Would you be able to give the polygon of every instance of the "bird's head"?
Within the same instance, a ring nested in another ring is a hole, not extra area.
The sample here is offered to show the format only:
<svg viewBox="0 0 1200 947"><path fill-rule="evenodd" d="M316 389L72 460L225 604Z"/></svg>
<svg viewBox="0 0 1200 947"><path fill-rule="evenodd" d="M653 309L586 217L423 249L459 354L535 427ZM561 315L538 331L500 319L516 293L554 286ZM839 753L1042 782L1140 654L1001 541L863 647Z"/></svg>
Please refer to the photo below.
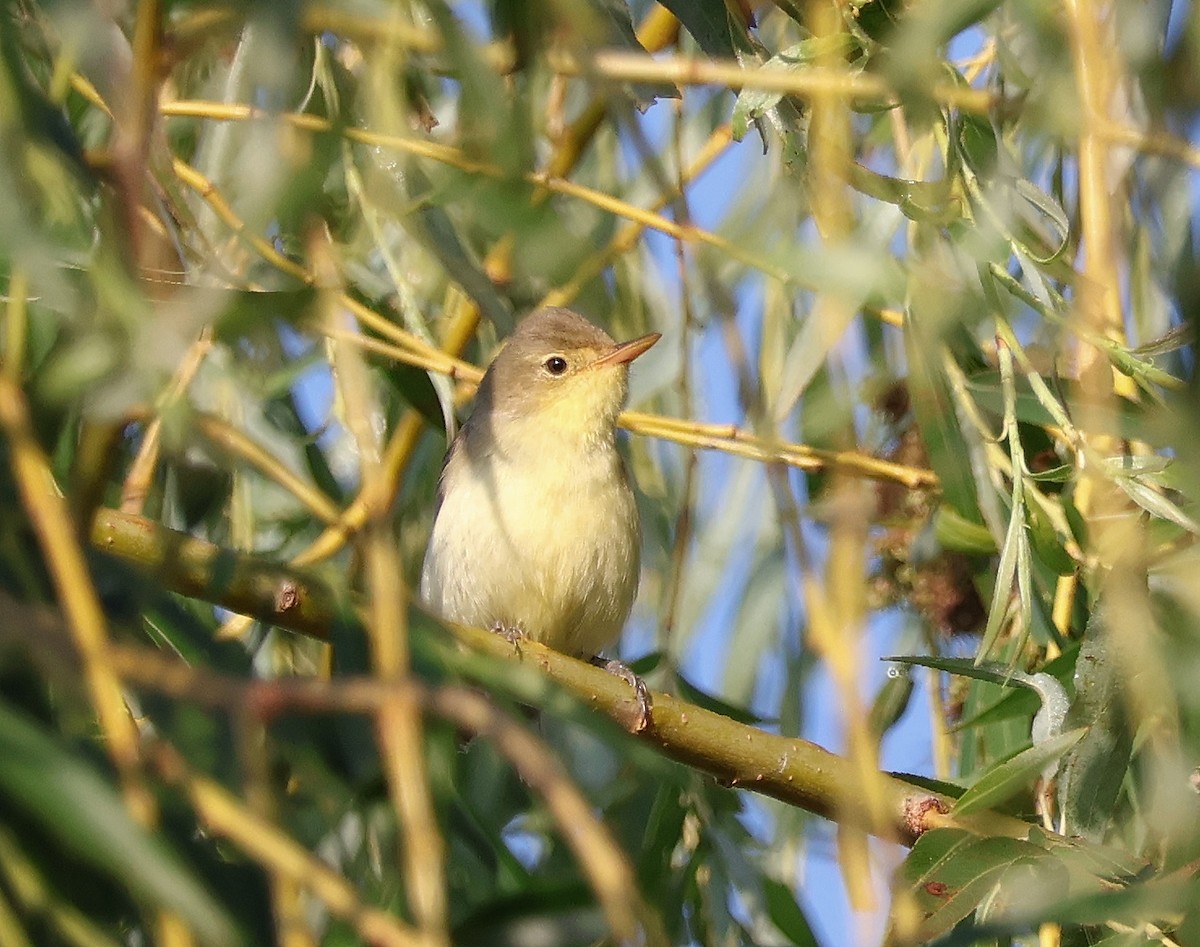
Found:
<svg viewBox="0 0 1200 947"><path fill-rule="evenodd" d="M608 334L579 315L563 308L544 308L533 313L519 324L487 371L477 396L475 414L482 412L494 435L502 439L507 432L523 437L537 430L557 435L560 439L585 442L610 437L627 395L629 363L650 348L661 336L655 332L624 343L616 343Z"/></svg>

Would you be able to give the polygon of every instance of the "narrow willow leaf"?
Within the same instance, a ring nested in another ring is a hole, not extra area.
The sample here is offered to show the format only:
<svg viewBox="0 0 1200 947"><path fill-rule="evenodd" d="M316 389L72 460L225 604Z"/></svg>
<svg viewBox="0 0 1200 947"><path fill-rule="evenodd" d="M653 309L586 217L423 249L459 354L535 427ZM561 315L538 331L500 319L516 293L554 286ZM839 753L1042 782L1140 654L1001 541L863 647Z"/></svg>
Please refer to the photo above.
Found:
<svg viewBox="0 0 1200 947"><path fill-rule="evenodd" d="M1193 343L1195 335L1195 328L1190 322L1173 327L1155 339L1132 350L1137 355L1152 356L1166 354L1185 348Z"/></svg>
<svg viewBox="0 0 1200 947"><path fill-rule="evenodd" d="M1029 675L996 662L983 661L979 662L969 658L955 658L935 656L888 656L881 659L888 662L926 667L1004 686L1017 685L1029 685Z"/></svg>
<svg viewBox="0 0 1200 947"><path fill-rule="evenodd" d="M1069 482L1074 475L1076 469L1071 465L1067 464L1063 464L1041 471L1028 473L1029 478L1037 482L1064 483Z"/></svg>
<svg viewBox="0 0 1200 947"><path fill-rule="evenodd" d="M1036 694L1040 702L1040 709L1035 717L1032 735L1035 742L1042 742L1061 733L1069 711L1069 702L1063 685L1057 677L1044 671L1030 674L997 662L930 656L891 656L881 659L902 664L923 666L1007 687L1021 687ZM1057 666L1058 673L1065 675L1076 659L1072 653L1069 665L1066 660ZM995 719L1007 719L1002 716Z"/></svg>
<svg viewBox="0 0 1200 947"><path fill-rule="evenodd" d="M1037 502L1027 505L1028 540L1039 560L1056 574L1062 576L1073 575L1078 565L1064 547L1067 537L1060 535L1047 513Z"/></svg>
<svg viewBox="0 0 1200 947"><path fill-rule="evenodd" d="M1031 253L1028 254L1039 264L1044 266L1058 258L1068 248L1071 230L1068 216L1060 204L1026 179L1018 179L1015 183L1015 191L1027 204L1042 214L1052 225L1055 232L1050 241L1053 249L1049 256L1040 258Z"/></svg>
<svg viewBox="0 0 1200 947"><path fill-rule="evenodd" d="M848 303L826 310L826 316L837 316L837 319L819 319L811 314L803 321L786 357L775 401L775 417L780 420L788 415L825 362L831 349L840 341L846 330L857 316L857 309Z"/></svg>
<svg viewBox="0 0 1200 947"><path fill-rule="evenodd" d="M975 482L968 466L961 461L969 455L969 449L958 424L957 415L947 381L939 368L938 355L944 347L935 334L921 329L921 319L911 316L908 322L910 331L905 332L906 354L909 366L909 384L914 412L933 467L940 479L945 501L962 517L971 520L979 520Z"/></svg>
<svg viewBox="0 0 1200 947"><path fill-rule="evenodd" d="M207 944L233 945L241 942L229 917L161 838L134 823L111 785L26 718L0 702L0 774L0 794L53 835L69 850L126 885L139 898L180 915Z"/></svg>
<svg viewBox="0 0 1200 947"><path fill-rule="evenodd" d="M1194 534L1200 534L1200 524L1185 513L1175 504L1136 477L1119 476L1114 478L1117 485L1140 507L1155 516L1173 523Z"/></svg>
<svg viewBox="0 0 1200 947"><path fill-rule="evenodd" d="M1164 438L1147 422L1151 415L1145 405L1125 398L1114 398L1109 407L1109 413L1100 415L1095 430L1119 434L1123 437L1157 443ZM992 414L1000 415L1003 411L1003 398L1000 382L1000 371L981 371L972 373L967 379L967 388L980 406ZM1016 383L1016 418L1024 424L1031 424L1040 427L1057 424L1056 416L1045 409L1026 378L1017 378ZM1060 384L1067 402L1074 409L1087 406L1088 402L1077 385Z"/></svg>
<svg viewBox="0 0 1200 947"><path fill-rule="evenodd" d="M1172 465L1172 459L1153 454L1141 456L1123 454L1113 457L1105 458L1106 469L1112 474L1135 474L1156 473L1164 471Z"/></svg>
<svg viewBox="0 0 1200 947"><path fill-rule="evenodd" d="M937 540L943 548L968 553L983 555L993 555L997 550L995 540L988 529L983 525L967 519L948 506L940 506L935 513L934 523Z"/></svg>
<svg viewBox="0 0 1200 947"><path fill-rule="evenodd" d="M1016 898L1003 910L987 917L985 922L960 926L949 936L938 942L938 947L967 947L987 942L985 938L1012 938L1046 923L1061 924L1103 925L1114 922L1140 929L1148 925L1174 927L1173 921L1194 904L1200 893L1195 879L1176 878L1154 879L1115 889L1093 878L1082 893L1075 890L1076 879L1071 879L1072 889L1069 897L1064 897L1066 884L1047 871L1044 877L1037 879L1014 879L1010 874L1002 879L1001 886L1013 886ZM1148 947L1163 943L1161 939L1148 937L1139 929L1119 937L1087 941L1090 945L1114 947ZM1043 861L1037 865L1039 871L1053 866ZM1170 943L1185 943L1189 941L1174 939Z"/></svg>
<svg viewBox="0 0 1200 947"><path fill-rule="evenodd" d="M996 765L971 785L954 806L953 814L960 815L997 806L1028 788L1033 781L1041 775L1048 765L1055 762L1081 739L1086 732L1086 728L1077 728L1035 745Z"/></svg>
<svg viewBox="0 0 1200 947"><path fill-rule="evenodd" d="M676 16L706 54L715 58L727 58L736 55L737 47L731 29L731 16L723 0L664 0L663 6Z"/></svg>
<svg viewBox="0 0 1200 947"><path fill-rule="evenodd" d="M1019 839L978 837L955 829L935 829L920 836L901 870L901 877L909 884L911 893L924 918L916 934L923 943L948 931L977 907L999 882L1012 863L1023 858L1035 863L1053 859L1044 849Z"/></svg>
<svg viewBox="0 0 1200 947"><path fill-rule="evenodd" d="M864 194L896 205L909 218L917 221L943 225L962 216L962 208L954 197L949 181L945 179L931 182L912 180L884 175L856 163L850 163L850 182L854 188Z"/></svg>
<svg viewBox="0 0 1200 947"><path fill-rule="evenodd" d="M1005 620L1008 616L1014 578L1016 574L1020 543L1024 522L1020 509L1014 509L1011 513L998 567L996 581L988 614L988 620L976 654L979 661L985 660L999 636Z"/></svg>
<svg viewBox="0 0 1200 947"><path fill-rule="evenodd" d="M802 69L824 55L831 54L842 56L850 50L852 44L847 34L838 34L830 39L810 38L788 47L773 56L760 67L763 72L792 72ZM784 96L782 92L749 88L745 88L738 95L731 118L731 127L734 140L741 141L749 129L750 123L763 116L777 105Z"/></svg>
<svg viewBox="0 0 1200 947"><path fill-rule="evenodd" d="M874 699L868 719L870 729L877 737L881 736L896 723L907 708L915 685L911 674L898 668L889 668L888 677Z"/></svg>
<svg viewBox="0 0 1200 947"><path fill-rule="evenodd" d="M1126 716L1115 654L1110 647L1101 604L1094 612L1086 630L1077 665L1076 697L1068 715L1068 724L1090 727L1087 735L1064 760L1060 777L1059 796L1067 832L1099 841L1113 818L1114 810L1133 750L1133 736Z"/></svg>
<svg viewBox="0 0 1200 947"><path fill-rule="evenodd" d="M818 942L803 911L797 902L795 895L788 887L773 879L768 878L764 880L764 891L768 913L773 924L797 947L818 947Z"/></svg>
<svg viewBox="0 0 1200 947"><path fill-rule="evenodd" d="M1035 687L1032 678L1028 683L1022 680L1025 676L1024 672L1013 671L1006 681L997 682L1023 686L1014 686L993 703L962 719L955 724L952 731L967 730L1018 717L1026 717L1037 712L1045 702L1042 693ZM1061 687L1072 679L1078 652L1078 645L1067 648L1062 654L1046 664L1043 671L1031 677L1051 676ZM974 671L974 662L969 662Z"/></svg>

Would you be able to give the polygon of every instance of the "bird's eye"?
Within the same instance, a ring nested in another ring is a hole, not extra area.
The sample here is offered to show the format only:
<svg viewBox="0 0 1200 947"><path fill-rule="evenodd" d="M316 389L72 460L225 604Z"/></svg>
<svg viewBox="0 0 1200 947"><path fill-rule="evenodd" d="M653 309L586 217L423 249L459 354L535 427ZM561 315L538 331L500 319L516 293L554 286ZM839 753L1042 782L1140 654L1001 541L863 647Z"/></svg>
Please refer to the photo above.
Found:
<svg viewBox="0 0 1200 947"><path fill-rule="evenodd" d="M556 355L547 358L544 364L545 369L552 375L559 376L565 373L568 367L568 364L565 358Z"/></svg>

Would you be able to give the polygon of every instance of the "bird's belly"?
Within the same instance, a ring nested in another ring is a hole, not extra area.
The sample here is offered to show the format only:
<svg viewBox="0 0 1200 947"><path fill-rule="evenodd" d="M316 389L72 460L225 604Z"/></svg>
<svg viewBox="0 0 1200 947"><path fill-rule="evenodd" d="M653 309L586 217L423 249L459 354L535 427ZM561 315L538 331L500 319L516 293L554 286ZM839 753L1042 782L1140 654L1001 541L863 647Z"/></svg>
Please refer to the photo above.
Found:
<svg viewBox="0 0 1200 947"><path fill-rule="evenodd" d="M470 484L459 481L438 512L422 581L423 593L430 605L452 620L487 627L497 624L520 628L529 638L572 654L593 654L617 639L636 594L640 552L636 505L616 453L604 463L544 465L532 476L520 476L509 469L489 478L475 477Z"/></svg>

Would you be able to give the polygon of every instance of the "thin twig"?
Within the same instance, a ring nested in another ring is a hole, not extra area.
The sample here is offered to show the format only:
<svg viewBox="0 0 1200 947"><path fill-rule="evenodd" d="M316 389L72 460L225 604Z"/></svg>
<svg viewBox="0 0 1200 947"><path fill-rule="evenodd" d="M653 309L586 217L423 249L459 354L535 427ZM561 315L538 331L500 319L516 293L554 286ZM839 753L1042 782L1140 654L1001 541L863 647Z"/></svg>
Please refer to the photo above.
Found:
<svg viewBox="0 0 1200 947"><path fill-rule="evenodd" d="M182 757L164 741L152 744L150 757L163 778L184 791L201 821L210 831L227 839L273 873L293 879L314 893L334 915L350 922L365 943L387 945L391 947L421 947L425 942L397 918L381 909L365 905L350 882L272 824L247 808L242 801L211 779L191 772Z"/></svg>
<svg viewBox="0 0 1200 947"><path fill-rule="evenodd" d="M449 945L445 875L445 844L437 824L428 779L421 708L410 692L402 689L376 709L377 738L389 790L401 830L403 877L410 906L427 945ZM369 594L366 621L374 671L385 683L404 680L411 670L406 586L387 506L368 505L361 546L365 564ZM360 480L364 497L378 497L385 476L374 418L381 412L361 350L341 341L331 341L331 361L345 417L344 421L355 442L360 463ZM332 248L322 232L313 236L309 250L320 272L326 324L332 326L340 322Z"/></svg>

